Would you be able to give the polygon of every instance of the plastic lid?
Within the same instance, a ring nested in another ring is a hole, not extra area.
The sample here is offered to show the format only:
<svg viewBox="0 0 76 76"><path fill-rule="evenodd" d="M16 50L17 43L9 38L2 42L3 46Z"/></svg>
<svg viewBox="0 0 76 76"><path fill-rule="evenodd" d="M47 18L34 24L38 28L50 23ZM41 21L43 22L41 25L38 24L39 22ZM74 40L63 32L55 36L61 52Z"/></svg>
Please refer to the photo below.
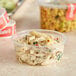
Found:
<svg viewBox="0 0 76 76"><path fill-rule="evenodd" d="M52 8L67 8L67 4L69 4L76 3L76 0L38 0L40 5Z"/></svg>

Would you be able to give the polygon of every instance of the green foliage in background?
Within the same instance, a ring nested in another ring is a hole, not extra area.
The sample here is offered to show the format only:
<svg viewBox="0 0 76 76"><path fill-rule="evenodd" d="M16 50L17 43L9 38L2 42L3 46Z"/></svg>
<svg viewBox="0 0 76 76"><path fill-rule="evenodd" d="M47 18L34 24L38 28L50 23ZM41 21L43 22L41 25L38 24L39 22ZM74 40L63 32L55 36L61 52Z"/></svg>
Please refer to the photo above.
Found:
<svg viewBox="0 0 76 76"><path fill-rule="evenodd" d="M16 6L16 3L12 0L0 0L0 7L2 7L6 8L6 9L8 13L12 11Z"/></svg>

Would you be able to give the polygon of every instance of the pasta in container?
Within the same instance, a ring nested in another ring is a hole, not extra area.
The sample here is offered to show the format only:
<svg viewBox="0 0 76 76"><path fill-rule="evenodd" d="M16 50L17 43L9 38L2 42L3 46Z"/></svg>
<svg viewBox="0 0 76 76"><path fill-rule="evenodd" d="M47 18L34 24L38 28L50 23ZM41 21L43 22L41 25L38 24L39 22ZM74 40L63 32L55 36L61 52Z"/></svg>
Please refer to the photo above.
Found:
<svg viewBox="0 0 76 76"><path fill-rule="evenodd" d="M38 0L40 5L40 24L42 29L55 30L61 32L67 32L71 31L76 30L76 1L74 0Z"/></svg>
<svg viewBox="0 0 76 76"><path fill-rule="evenodd" d="M20 63L26 63L30 65L47 65L53 62L58 61L60 60L63 54L64 47L65 37L63 34L53 31L43 30L35 29L34 31L30 30L27 30L14 35L13 38L15 46L17 59Z"/></svg>

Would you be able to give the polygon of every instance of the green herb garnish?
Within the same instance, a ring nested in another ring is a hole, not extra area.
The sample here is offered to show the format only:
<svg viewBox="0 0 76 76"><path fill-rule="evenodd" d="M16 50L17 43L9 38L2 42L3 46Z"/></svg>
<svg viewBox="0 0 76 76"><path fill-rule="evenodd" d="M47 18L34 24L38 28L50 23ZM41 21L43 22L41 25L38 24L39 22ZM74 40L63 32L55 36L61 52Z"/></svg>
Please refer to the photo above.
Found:
<svg viewBox="0 0 76 76"><path fill-rule="evenodd" d="M65 27L65 23L63 22L61 23L60 24L60 28L64 28Z"/></svg>
<svg viewBox="0 0 76 76"><path fill-rule="evenodd" d="M49 52L52 52L51 48L50 50L49 48Z"/></svg>
<svg viewBox="0 0 76 76"><path fill-rule="evenodd" d="M39 43L37 42L33 42L34 45Z"/></svg>
<svg viewBox="0 0 76 76"><path fill-rule="evenodd" d="M58 15L54 18L58 19L59 17L59 15Z"/></svg>
<svg viewBox="0 0 76 76"><path fill-rule="evenodd" d="M62 56L62 54L59 54L56 56L58 61L59 59L60 61L60 59Z"/></svg>

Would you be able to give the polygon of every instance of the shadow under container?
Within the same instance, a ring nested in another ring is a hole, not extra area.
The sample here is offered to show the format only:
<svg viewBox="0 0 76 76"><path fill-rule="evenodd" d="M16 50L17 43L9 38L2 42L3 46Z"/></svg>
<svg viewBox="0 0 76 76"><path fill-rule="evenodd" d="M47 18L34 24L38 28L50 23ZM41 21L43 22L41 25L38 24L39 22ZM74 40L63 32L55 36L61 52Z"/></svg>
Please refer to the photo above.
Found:
<svg viewBox="0 0 76 76"><path fill-rule="evenodd" d="M69 9L70 4L72 4L76 3L76 2L75 0L65 0L67 1L63 0L64 1L59 0L55 1L57 0L50 0L50 2L43 2L46 0L38 0L40 5L40 24L42 29L55 30L61 32L67 32L71 31L76 30L76 16L75 18L76 15L76 4L75 5L74 9L75 8L75 11L72 12L75 12L74 14L75 14L73 19L67 19L67 18L70 14L72 11L71 10L73 9L72 7Z"/></svg>
<svg viewBox="0 0 76 76"><path fill-rule="evenodd" d="M60 42L61 43L56 44L53 46L50 45L50 47L46 46L36 46L27 44L19 43L19 38L21 41L22 37L24 37L29 34L29 32L33 31L32 30L28 30L18 33L13 36L14 44L15 47L17 60L21 63L26 63L30 65L47 65L55 61L59 61L63 54L65 40L65 36L62 34L58 32L53 31L49 30L51 31L45 30L35 29L33 30L41 33L49 34L50 35L51 34L55 37L59 38Z"/></svg>

